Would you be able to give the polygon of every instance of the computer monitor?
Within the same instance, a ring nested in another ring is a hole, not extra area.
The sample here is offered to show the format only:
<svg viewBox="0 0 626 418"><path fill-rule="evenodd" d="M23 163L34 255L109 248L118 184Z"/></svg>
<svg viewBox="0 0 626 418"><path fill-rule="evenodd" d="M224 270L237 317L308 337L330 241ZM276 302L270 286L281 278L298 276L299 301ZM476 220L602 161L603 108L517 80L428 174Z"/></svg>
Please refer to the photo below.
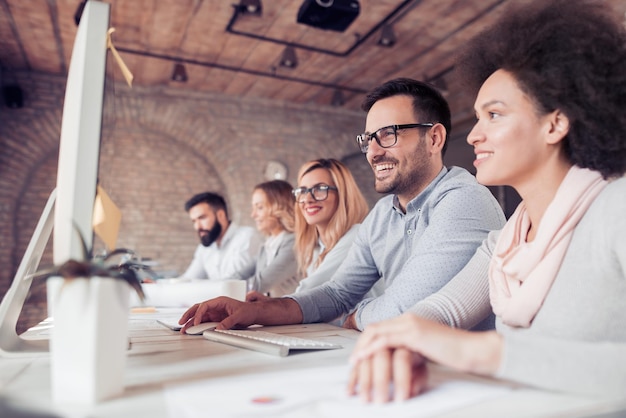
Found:
<svg viewBox="0 0 626 418"><path fill-rule="evenodd" d="M16 325L32 281L31 275L37 270L41 257L52 230L53 236L53 259L55 264L61 264L69 259L82 259L82 245L76 230L83 236L88 247L93 243L92 216L97 182L107 50L107 32L109 24L110 5L99 1L89 1L84 8L73 47L66 88L61 129L56 189L52 192L29 244L12 284L0 305L0 356L14 356L31 355L48 351L48 341L26 339L16 334ZM48 281L48 303L58 289L61 281Z"/></svg>

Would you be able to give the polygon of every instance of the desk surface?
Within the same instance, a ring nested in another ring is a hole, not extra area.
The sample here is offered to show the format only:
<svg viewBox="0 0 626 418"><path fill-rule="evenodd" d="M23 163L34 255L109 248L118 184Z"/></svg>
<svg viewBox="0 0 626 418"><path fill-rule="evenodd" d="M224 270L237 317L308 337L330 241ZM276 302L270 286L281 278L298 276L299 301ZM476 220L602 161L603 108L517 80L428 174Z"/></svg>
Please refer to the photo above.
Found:
<svg viewBox="0 0 626 418"><path fill-rule="evenodd" d="M303 381L319 375L320 370L344 370L350 353L359 333L325 324L297 325L265 328L270 331L308 338L317 338L341 344L343 349L300 353L281 358L207 341L203 337L180 335L156 324L151 315L132 315L130 331L131 346L127 358L125 390L121 396L81 410L55 405L50 400L50 363L47 355L25 358L0 358L0 393L6 405L63 416L128 417L150 416L155 418L173 416L173 404L188 387L195 385L197 390L217 384L225 391L235 383L275 381L278 373L290 373ZM603 414L613 417L621 416L619 410L626 414L626 401L604 401L551 393L515 386L496 381L461 374L437 367L430 367L430 378L435 386L444 382L459 382L476 383L487 388L503 388L503 392L487 399L428 415L423 409L407 415L405 407L404 416L473 417L531 416L536 417L566 416L571 417L597 416ZM284 416L330 416L316 404L293 411L288 411ZM207 390L207 411L211 411L211 396L221 396L219 390ZM212 416L226 416L216 413Z"/></svg>

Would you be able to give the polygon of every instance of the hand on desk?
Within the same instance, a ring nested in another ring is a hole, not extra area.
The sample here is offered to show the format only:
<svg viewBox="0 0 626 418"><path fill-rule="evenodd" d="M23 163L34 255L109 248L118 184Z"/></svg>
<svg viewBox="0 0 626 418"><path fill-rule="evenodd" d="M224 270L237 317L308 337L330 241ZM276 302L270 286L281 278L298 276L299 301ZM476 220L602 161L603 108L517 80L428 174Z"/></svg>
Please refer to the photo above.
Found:
<svg viewBox="0 0 626 418"><path fill-rule="evenodd" d="M358 340L350 359L353 366L347 388L350 395L359 394L363 401L381 403L390 401L390 384L393 384L394 392L391 396L394 400L404 400L416 395L425 388L427 380L426 359L430 360L461 371L489 375L495 373L499 365L502 352L502 339L495 331L483 332L472 332L456 329L406 313L396 318L368 326Z"/></svg>
<svg viewBox="0 0 626 418"><path fill-rule="evenodd" d="M227 297L222 296L194 305L186 311L178 322L183 327L180 332L184 334L187 328L205 322L220 322L216 329L244 328L254 324L265 325L281 325L302 323L302 313L297 302L289 298L267 298L252 302L243 302Z"/></svg>
<svg viewBox="0 0 626 418"><path fill-rule="evenodd" d="M364 402L384 403L390 401L390 383L394 388L393 399L397 401L404 400L417 395L426 387L427 377L426 358L405 348L398 348L394 349L381 349L375 352L369 357L359 361L352 368L348 383L348 395L359 395Z"/></svg>

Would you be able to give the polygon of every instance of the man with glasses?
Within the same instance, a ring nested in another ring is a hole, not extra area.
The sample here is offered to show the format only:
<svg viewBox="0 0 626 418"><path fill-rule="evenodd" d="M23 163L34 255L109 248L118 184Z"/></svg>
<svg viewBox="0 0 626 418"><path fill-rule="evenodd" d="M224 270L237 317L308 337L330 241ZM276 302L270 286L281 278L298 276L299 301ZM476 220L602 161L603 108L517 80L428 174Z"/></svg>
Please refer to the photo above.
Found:
<svg viewBox="0 0 626 418"><path fill-rule="evenodd" d="M296 323L327 322L348 313L343 326L362 330L366 325L399 315L419 301L439 290L464 267L490 230L500 229L506 221L501 209L487 188L478 184L473 176L465 170L457 167L447 168L442 164L451 126L450 110L445 99L430 85L415 80L403 78L389 81L372 91L361 106L367 112L366 133L357 136L357 141L375 174L375 190L389 195L379 200L361 226L346 259L329 282L316 288L284 298L248 303L218 299L195 305L181 317L181 324L189 321L186 326L207 321L221 321L220 328L258 324L272 325ZM363 297L378 282L384 285L384 293L376 297Z"/></svg>

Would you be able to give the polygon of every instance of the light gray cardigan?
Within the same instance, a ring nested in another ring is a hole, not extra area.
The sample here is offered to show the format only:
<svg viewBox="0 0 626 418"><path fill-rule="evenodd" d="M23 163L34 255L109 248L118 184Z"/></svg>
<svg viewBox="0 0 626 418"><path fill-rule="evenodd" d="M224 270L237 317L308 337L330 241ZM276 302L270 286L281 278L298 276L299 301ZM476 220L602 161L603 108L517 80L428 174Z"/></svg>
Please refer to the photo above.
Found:
<svg viewBox="0 0 626 418"><path fill-rule="evenodd" d="M262 293L269 293L271 297L278 297L293 293L299 284L299 279L297 273L297 263L294 250L295 238L294 233L283 232L280 244L276 247L273 259L268 266L267 261L268 255L266 245L262 246L257 259L255 271L249 271L248 290L256 290Z"/></svg>
<svg viewBox="0 0 626 418"><path fill-rule="evenodd" d="M497 373L498 377L548 389L597 396L626 396L626 237L626 178L622 177L609 184L595 200L577 226L558 274L542 306L529 328L516 328L505 325L497 318L496 329L504 338L503 360ZM488 292L487 267L499 233L493 231L464 269L438 293L415 305L410 311L424 317L465 329L470 328L491 311Z"/></svg>

